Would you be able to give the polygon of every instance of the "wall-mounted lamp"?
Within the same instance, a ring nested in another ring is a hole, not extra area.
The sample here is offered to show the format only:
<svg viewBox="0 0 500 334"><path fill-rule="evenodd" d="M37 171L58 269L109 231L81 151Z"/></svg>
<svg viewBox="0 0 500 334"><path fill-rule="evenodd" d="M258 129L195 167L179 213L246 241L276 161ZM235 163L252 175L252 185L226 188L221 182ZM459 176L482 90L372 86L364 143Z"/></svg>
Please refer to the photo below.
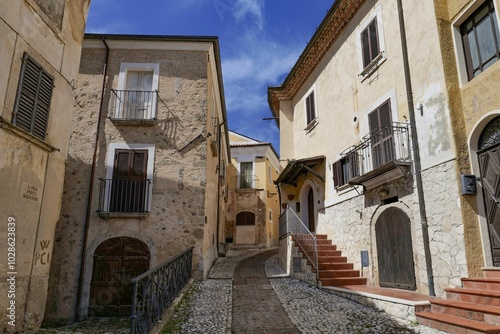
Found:
<svg viewBox="0 0 500 334"><path fill-rule="evenodd" d="M389 190L385 189L387 188L382 188L379 192L379 194L381 197L385 197L389 195Z"/></svg>

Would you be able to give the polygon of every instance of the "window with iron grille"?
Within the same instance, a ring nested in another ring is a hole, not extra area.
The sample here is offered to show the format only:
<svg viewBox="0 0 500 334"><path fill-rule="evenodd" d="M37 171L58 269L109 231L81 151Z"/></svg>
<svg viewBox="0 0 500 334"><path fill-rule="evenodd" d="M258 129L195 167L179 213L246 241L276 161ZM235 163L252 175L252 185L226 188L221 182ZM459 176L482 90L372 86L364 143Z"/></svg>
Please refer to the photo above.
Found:
<svg viewBox="0 0 500 334"><path fill-rule="evenodd" d="M362 51L363 67L366 68L380 53L379 39L378 35L377 22L376 16L361 33L361 41Z"/></svg>
<svg viewBox="0 0 500 334"><path fill-rule="evenodd" d="M42 140L45 139L53 88L54 79L36 62L26 53L24 53L17 94L11 123Z"/></svg>
<svg viewBox="0 0 500 334"><path fill-rule="evenodd" d="M480 7L464 22L460 25L460 29L463 45L465 55L468 79L471 80L481 73L494 63L500 58L500 36L493 1L489 0Z"/></svg>

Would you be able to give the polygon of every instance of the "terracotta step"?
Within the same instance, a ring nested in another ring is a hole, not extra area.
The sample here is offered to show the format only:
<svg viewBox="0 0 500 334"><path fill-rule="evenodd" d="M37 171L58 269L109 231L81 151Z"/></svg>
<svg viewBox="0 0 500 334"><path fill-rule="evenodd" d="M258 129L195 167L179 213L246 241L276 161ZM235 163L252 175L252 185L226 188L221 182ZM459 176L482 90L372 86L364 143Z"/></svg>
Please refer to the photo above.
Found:
<svg viewBox="0 0 500 334"><path fill-rule="evenodd" d="M320 240L317 240L318 247L320 245L332 245L332 241L330 240L318 239Z"/></svg>
<svg viewBox="0 0 500 334"><path fill-rule="evenodd" d="M337 250L337 246L335 245L330 245L332 244L328 245L324 244L325 245L318 245L317 247L318 251L321 250Z"/></svg>
<svg viewBox="0 0 500 334"><path fill-rule="evenodd" d="M367 284L367 280L366 278L358 277L342 277L340 278L320 278L321 284L323 286L336 286L355 285L365 285Z"/></svg>
<svg viewBox="0 0 500 334"><path fill-rule="evenodd" d="M338 257L342 256L342 252L338 250L318 250L318 257L327 256L331 256Z"/></svg>
<svg viewBox="0 0 500 334"><path fill-rule="evenodd" d="M445 289L447 297L447 299L481 304L493 306L500 306L500 291L495 291L474 289L458 288L454 288L452 289Z"/></svg>
<svg viewBox="0 0 500 334"><path fill-rule="evenodd" d="M474 289L491 290L496 291L500 291L500 277L496 278L497 277L486 277L484 278L462 278L462 284L464 288Z"/></svg>
<svg viewBox="0 0 500 334"><path fill-rule="evenodd" d="M328 239L328 236L325 234L316 234L316 238L319 239L324 239L324 240Z"/></svg>
<svg viewBox="0 0 500 334"><path fill-rule="evenodd" d="M354 270L348 269L346 270L320 270L319 273L319 277L320 279L325 278L332 278L351 277L357 277L361 276L359 270Z"/></svg>
<svg viewBox="0 0 500 334"><path fill-rule="evenodd" d="M472 303L453 300L435 299L431 301L431 311L433 312L445 314L459 317L477 321L481 321L493 325L500 326L500 307Z"/></svg>
<svg viewBox="0 0 500 334"><path fill-rule="evenodd" d="M354 266L353 263L349 263L345 262L347 263L320 263L318 264L319 270L349 270L353 269Z"/></svg>
<svg viewBox="0 0 500 334"><path fill-rule="evenodd" d="M337 251L336 246L334 245L318 245L317 248L318 252L323 251ZM303 249L308 252L312 252L314 249L315 248L310 245L299 244L299 246Z"/></svg>
<svg viewBox="0 0 500 334"><path fill-rule="evenodd" d="M500 333L500 326L491 325L483 322L467 319L445 314L428 312L416 312L417 321L422 325L451 333L483 333L496 334Z"/></svg>
<svg viewBox="0 0 500 334"><path fill-rule="evenodd" d="M318 263L346 263L347 261L347 257L343 256L318 256Z"/></svg>
<svg viewBox="0 0 500 334"><path fill-rule="evenodd" d="M500 268L483 268L483 273L485 277L492 278L500 278Z"/></svg>

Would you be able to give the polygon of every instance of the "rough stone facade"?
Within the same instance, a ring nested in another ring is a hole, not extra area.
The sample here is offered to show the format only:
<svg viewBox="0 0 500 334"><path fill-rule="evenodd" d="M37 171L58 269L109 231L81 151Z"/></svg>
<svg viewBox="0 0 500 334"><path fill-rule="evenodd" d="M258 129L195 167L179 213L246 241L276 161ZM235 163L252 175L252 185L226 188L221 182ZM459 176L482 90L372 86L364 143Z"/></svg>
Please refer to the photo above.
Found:
<svg viewBox="0 0 500 334"><path fill-rule="evenodd" d="M147 246L150 255L149 268L153 268L188 248L194 246L193 270L196 278L204 278L218 255L219 236L224 234L223 227L217 226L219 212L224 212L223 187L219 182L218 170L219 158L228 161L224 126L222 130L220 149L212 144L209 132L213 133L212 118L217 116L221 122L225 119L224 100L218 83L220 70L211 60L219 50L216 39L208 39L204 41L156 39L153 43L136 35L133 41L114 37L106 40L110 48L107 69L107 78L102 101L103 108L94 176L91 175L93 155L103 81L102 71L107 52L99 38L89 38L84 46L76 93L76 107L61 218L58 223L53 268L46 319L52 322L73 322L77 312L82 319L93 314L88 310L95 252L102 243L115 237L125 237L139 240ZM114 153L113 148L124 145L150 147L148 157L148 170L152 168L151 187L151 205L148 213L139 217L132 215L104 215L96 211L100 206L100 179L109 178L109 169ZM159 64L156 119L148 125L142 122L124 124L109 118L113 110L114 90L119 89L120 69L123 63L134 64ZM93 189L86 243L84 247L87 200L92 180ZM84 261L82 282L79 277L82 257ZM79 308L75 309L80 285L81 295ZM181 43L190 47L185 50ZM72 258L66 254L76 254Z"/></svg>
<svg viewBox="0 0 500 334"><path fill-rule="evenodd" d="M48 2L31 0L23 1L0 2L0 78L0 167L0 221L2 225L0 232L1 257L0 262L0 333L24 332L39 327L43 320L51 262L53 257L54 235L60 211L74 100L71 83L77 76L86 19L90 0L71 1L64 5L64 1L57 1L60 6L56 9L47 7ZM22 88L28 86L35 91L39 89L30 81L24 87L22 78L29 75L21 70L28 63L32 65L36 72L52 79L51 91L47 90L50 101L47 117L42 116L45 129L36 132L19 119L12 117L21 109L29 124L41 110L32 106L17 107L17 97Z"/></svg>

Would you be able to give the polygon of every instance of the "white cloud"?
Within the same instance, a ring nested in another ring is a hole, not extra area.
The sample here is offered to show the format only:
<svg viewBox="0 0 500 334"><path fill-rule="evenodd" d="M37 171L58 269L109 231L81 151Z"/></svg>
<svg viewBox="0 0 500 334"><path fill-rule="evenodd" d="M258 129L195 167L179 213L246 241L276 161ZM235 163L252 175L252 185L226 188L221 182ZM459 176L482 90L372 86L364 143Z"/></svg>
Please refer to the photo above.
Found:
<svg viewBox="0 0 500 334"><path fill-rule="evenodd" d="M250 17L254 19L257 26L261 31L264 26L264 16L263 14L264 0L236 0L233 9L233 14L237 21L244 19L249 19Z"/></svg>

